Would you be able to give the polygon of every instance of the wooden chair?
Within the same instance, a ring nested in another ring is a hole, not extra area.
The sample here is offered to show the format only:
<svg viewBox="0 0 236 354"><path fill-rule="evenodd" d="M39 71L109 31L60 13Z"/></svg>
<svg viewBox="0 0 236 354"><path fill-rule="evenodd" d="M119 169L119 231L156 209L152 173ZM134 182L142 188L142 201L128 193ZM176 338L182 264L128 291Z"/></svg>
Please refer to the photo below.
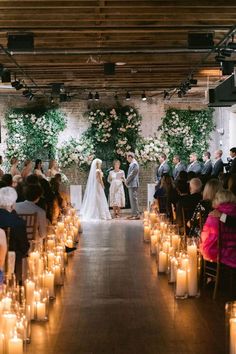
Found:
<svg viewBox="0 0 236 354"><path fill-rule="evenodd" d="M18 214L22 219L26 221L27 237L30 242L35 241L37 233L37 213L33 213L31 214Z"/></svg>
<svg viewBox="0 0 236 354"><path fill-rule="evenodd" d="M227 233L228 233L233 236L229 237L231 238L224 239L223 235L222 234L222 222L220 222L219 225L219 234L217 242L217 250L218 248L217 257L217 261L215 262L204 260L203 263L203 267L204 283L206 283L206 281L207 277L208 277L212 278L215 282L213 294L213 300L215 300L217 295L218 287L219 289L220 278L222 267L226 270L230 270L230 274L231 288L232 290L233 274L235 271L236 273L236 268L231 267L222 263L221 261L222 255L222 250L226 248L231 249L235 249L236 251L236 228L231 228L227 227ZM227 245L230 243L230 246Z"/></svg>

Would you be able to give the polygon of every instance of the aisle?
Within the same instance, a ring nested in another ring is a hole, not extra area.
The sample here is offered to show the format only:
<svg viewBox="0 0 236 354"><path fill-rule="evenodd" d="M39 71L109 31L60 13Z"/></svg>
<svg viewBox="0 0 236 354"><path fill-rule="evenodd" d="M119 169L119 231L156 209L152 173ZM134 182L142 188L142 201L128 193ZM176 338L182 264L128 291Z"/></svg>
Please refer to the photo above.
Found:
<svg viewBox="0 0 236 354"><path fill-rule="evenodd" d="M149 247L142 242L141 222L119 220L86 225L79 247L67 269L67 279L65 287L61 289L60 293L52 307L50 320L48 324L34 324L33 329L33 340L28 349L28 353L47 354L173 354L224 354L224 307L222 303L214 303L209 296L198 299L175 302L172 290L163 277L157 278L155 261L149 256Z"/></svg>

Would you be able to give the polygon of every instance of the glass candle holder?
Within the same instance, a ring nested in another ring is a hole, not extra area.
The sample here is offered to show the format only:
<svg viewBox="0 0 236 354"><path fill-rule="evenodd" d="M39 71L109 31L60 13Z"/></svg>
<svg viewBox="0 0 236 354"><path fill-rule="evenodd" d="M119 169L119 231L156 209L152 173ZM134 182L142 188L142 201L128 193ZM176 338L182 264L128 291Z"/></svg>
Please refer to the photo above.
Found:
<svg viewBox="0 0 236 354"><path fill-rule="evenodd" d="M236 354L236 301L231 301L233 302L227 302L225 306L225 310L226 328L226 349L228 354Z"/></svg>
<svg viewBox="0 0 236 354"><path fill-rule="evenodd" d="M151 239L150 246L150 254L152 255L156 255L156 249L157 239L157 235L154 234L154 232L151 236L150 241Z"/></svg>
<svg viewBox="0 0 236 354"><path fill-rule="evenodd" d="M186 299L188 296L188 261L187 257L183 257L185 258L179 258L178 261L178 265L176 273L175 299Z"/></svg>
<svg viewBox="0 0 236 354"><path fill-rule="evenodd" d="M39 294L40 292L40 295L34 303L34 320L37 321L47 321L49 317L49 293L48 289L40 289Z"/></svg>
<svg viewBox="0 0 236 354"><path fill-rule="evenodd" d="M177 258L174 256L170 256L169 259L169 267L168 282L171 283L175 283L176 281L176 276L177 272L178 264Z"/></svg>
<svg viewBox="0 0 236 354"><path fill-rule="evenodd" d="M199 286L198 265L198 258L199 260L197 246L194 240L189 239L187 245L188 265L188 296L193 297L198 297L200 293Z"/></svg>
<svg viewBox="0 0 236 354"><path fill-rule="evenodd" d="M158 273L167 273L168 271L168 253L165 252L161 246L160 249L158 257Z"/></svg>
<svg viewBox="0 0 236 354"><path fill-rule="evenodd" d="M150 243L148 242L150 242L151 234L151 226L149 225L145 226L144 224L144 239L143 237L144 242Z"/></svg>

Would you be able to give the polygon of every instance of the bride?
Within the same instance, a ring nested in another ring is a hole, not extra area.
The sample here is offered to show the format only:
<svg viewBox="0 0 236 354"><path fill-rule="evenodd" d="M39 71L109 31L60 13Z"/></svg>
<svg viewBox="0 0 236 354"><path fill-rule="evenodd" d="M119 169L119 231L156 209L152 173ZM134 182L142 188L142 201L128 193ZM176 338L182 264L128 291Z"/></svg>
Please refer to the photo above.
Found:
<svg viewBox="0 0 236 354"><path fill-rule="evenodd" d="M95 159L92 163L89 175L85 192L80 212L83 220L111 220L111 215L109 211L108 204L105 194L104 189L103 177L103 173L101 169L102 161L99 159Z"/></svg>

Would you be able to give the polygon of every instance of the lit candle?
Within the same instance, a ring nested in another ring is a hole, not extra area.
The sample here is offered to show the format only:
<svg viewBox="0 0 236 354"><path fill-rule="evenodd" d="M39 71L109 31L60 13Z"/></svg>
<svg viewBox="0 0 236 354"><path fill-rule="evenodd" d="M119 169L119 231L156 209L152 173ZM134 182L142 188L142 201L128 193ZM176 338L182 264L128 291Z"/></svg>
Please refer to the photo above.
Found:
<svg viewBox="0 0 236 354"><path fill-rule="evenodd" d="M164 241L163 244L163 251L168 254L169 252L170 245L170 241Z"/></svg>
<svg viewBox="0 0 236 354"><path fill-rule="evenodd" d="M158 271L162 273L162 272L166 272L167 270L167 264L168 266L167 262L168 256L167 258L167 253L163 251L160 251L159 254L159 258Z"/></svg>
<svg viewBox="0 0 236 354"><path fill-rule="evenodd" d="M229 354L236 354L236 318L231 318L229 324L230 322L230 329L229 327L230 336L229 340L230 342L230 346L229 350L230 348Z"/></svg>
<svg viewBox="0 0 236 354"><path fill-rule="evenodd" d="M73 243L72 237L70 235L67 239L66 243L67 247L72 248L73 248L74 244Z"/></svg>
<svg viewBox="0 0 236 354"><path fill-rule="evenodd" d="M176 280L176 276L177 266L178 262L177 264L177 259L174 257L172 257L170 261L170 278L169 282L172 283L174 283Z"/></svg>
<svg viewBox="0 0 236 354"><path fill-rule="evenodd" d="M174 251L178 251L180 242L180 238L179 235L173 235L172 238L172 246L174 250Z"/></svg>
<svg viewBox="0 0 236 354"><path fill-rule="evenodd" d="M155 255L156 254L156 250L157 236L155 235L151 235L151 246L150 250L152 255Z"/></svg>
<svg viewBox="0 0 236 354"><path fill-rule="evenodd" d="M44 275L44 287L48 289L49 293L49 295L52 299L54 296L54 274L51 272L45 272Z"/></svg>
<svg viewBox="0 0 236 354"><path fill-rule="evenodd" d="M150 226L144 226L144 241L148 242L149 240L150 242L151 228Z"/></svg>
<svg viewBox="0 0 236 354"><path fill-rule="evenodd" d="M150 221L152 226L154 226L157 221L157 216L155 212L151 212L150 215Z"/></svg>
<svg viewBox="0 0 236 354"><path fill-rule="evenodd" d="M23 354L23 340L17 337L17 335L14 335L14 337L10 339L9 338L8 345L8 354Z"/></svg>
<svg viewBox="0 0 236 354"><path fill-rule="evenodd" d="M149 218L149 211L144 211L144 220L148 220Z"/></svg>
<svg viewBox="0 0 236 354"><path fill-rule="evenodd" d="M34 301L38 302L39 300L40 302L41 296L40 291L34 291Z"/></svg>
<svg viewBox="0 0 236 354"><path fill-rule="evenodd" d="M37 302L35 303L36 315L36 319L39 320L45 320L46 314L46 304L42 302Z"/></svg>
<svg viewBox="0 0 236 354"><path fill-rule="evenodd" d="M55 256L53 252L48 252L47 254L48 268L51 269L53 267L54 263L54 258Z"/></svg>
<svg viewBox="0 0 236 354"><path fill-rule="evenodd" d="M189 296L196 296L198 293L198 284L197 265L197 247L194 243L193 245L188 245L187 247L187 251L189 258L188 280L188 292Z"/></svg>
<svg viewBox="0 0 236 354"><path fill-rule="evenodd" d="M179 297L185 297L187 292L187 281L186 270L178 269L177 268L176 283L176 296Z"/></svg>
<svg viewBox="0 0 236 354"><path fill-rule="evenodd" d="M26 302L27 304L31 305L34 300L34 296L35 284L33 281L27 279L25 282L25 288L26 298Z"/></svg>
<svg viewBox="0 0 236 354"><path fill-rule="evenodd" d="M2 306L1 306L3 311L10 311L11 309L12 300L9 296L5 296L7 297L3 298L1 302Z"/></svg>
<svg viewBox="0 0 236 354"><path fill-rule="evenodd" d="M53 239L48 239L47 242L47 249L51 251L52 251L55 246L55 240Z"/></svg>
<svg viewBox="0 0 236 354"><path fill-rule="evenodd" d="M60 285L62 281L61 276L61 269L60 265L56 264L58 265L54 265L53 270L54 275L55 279L55 285Z"/></svg>
<svg viewBox="0 0 236 354"><path fill-rule="evenodd" d="M4 353L4 334L2 333L0 333L0 353Z"/></svg>
<svg viewBox="0 0 236 354"><path fill-rule="evenodd" d="M4 313L2 316L3 332L7 338L8 337L9 337L14 330L16 325L17 319L17 318L16 314L12 313Z"/></svg>

